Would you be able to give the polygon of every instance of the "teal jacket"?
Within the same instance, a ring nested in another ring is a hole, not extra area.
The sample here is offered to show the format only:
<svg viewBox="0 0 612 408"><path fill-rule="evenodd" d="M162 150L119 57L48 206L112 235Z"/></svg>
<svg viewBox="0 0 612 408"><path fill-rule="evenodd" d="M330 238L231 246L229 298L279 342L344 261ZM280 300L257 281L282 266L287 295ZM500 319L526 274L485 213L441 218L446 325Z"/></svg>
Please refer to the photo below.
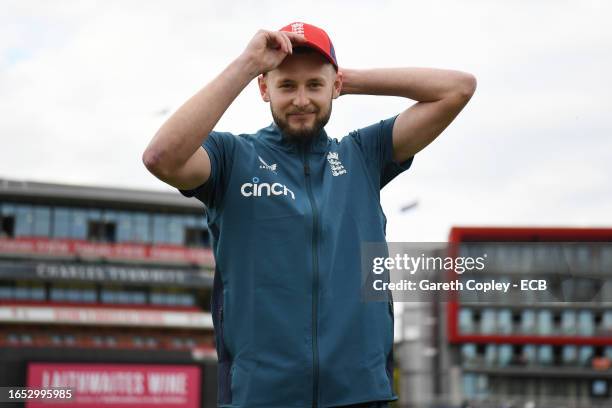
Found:
<svg viewBox="0 0 612 408"><path fill-rule="evenodd" d="M220 407L249 408L329 407L371 401L391 401L399 398L392 391L393 359L393 302L361 301L361 242L385 242L386 219L380 204L380 189L400 173L410 167L413 158L399 165L392 160L392 129L396 116L355 131L340 140L329 138L324 130L307 146L298 146L289 142L274 123L252 135L212 132L203 144L211 160L211 175L209 181L196 189L180 191L187 197L195 196L207 206L206 215L216 262L211 306L218 357L218 403Z"/></svg>

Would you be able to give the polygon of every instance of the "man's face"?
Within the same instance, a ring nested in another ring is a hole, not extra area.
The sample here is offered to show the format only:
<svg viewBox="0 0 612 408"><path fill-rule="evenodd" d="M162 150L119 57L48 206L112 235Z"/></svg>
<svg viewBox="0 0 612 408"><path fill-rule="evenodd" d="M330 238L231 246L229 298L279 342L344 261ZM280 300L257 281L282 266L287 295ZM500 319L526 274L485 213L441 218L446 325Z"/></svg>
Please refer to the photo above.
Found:
<svg viewBox="0 0 612 408"><path fill-rule="evenodd" d="M263 99L269 102L274 121L286 136L296 142L306 142L319 134L330 118L332 106L332 99L338 97L341 84L332 65L322 56L322 55L316 52L295 53L286 57L278 68L267 73L265 77L260 79L259 84Z"/></svg>

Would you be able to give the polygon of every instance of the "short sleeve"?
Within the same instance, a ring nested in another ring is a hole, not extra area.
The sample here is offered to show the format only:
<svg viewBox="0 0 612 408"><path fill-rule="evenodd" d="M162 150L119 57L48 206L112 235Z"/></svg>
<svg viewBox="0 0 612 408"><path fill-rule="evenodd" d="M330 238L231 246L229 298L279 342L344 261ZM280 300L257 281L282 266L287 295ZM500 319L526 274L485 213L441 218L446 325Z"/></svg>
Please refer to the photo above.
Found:
<svg viewBox="0 0 612 408"><path fill-rule="evenodd" d="M211 173L209 179L204 183L196 188L187 190L179 189L179 192L186 197L195 197L210 208L218 207L222 201L227 184L229 180L229 174L231 170L234 141L235 136L232 133L212 131L203 143L202 146L206 151L209 157L211 165Z"/></svg>
<svg viewBox="0 0 612 408"><path fill-rule="evenodd" d="M375 175L379 180L381 189L393 179L411 166L414 156L399 164L393 160L393 147L392 134L393 126L398 115L392 117L366 127L358 129L350 134L358 145L365 157L366 161L373 169Z"/></svg>

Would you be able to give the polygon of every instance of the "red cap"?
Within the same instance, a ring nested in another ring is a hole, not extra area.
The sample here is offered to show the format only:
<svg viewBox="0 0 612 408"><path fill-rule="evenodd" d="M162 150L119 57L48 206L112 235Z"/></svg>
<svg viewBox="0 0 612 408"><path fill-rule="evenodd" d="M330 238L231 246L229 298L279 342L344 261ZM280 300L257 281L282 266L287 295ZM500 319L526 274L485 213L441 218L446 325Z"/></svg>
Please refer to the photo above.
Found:
<svg viewBox="0 0 612 408"><path fill-rule="evenodd" d="M306 41L306 42L298 46L306 46L314 49L318 51L322 54L333 64L335 69L338 70L338 66L333 45L327 33L322 29L306 23L300 22L294 22L280 29L279 31L292 32L298 34L303 35Z"/></svg>

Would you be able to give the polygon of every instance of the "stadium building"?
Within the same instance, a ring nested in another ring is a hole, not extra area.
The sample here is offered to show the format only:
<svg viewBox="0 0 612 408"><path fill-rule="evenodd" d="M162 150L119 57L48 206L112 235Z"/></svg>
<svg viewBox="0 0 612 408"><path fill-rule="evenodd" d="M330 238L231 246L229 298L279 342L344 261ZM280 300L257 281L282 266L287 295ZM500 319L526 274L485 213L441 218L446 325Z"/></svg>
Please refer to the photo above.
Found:
<svg viewBox="0 0 612 408"><path fill-rule="evenodd" d="M475 270L459 275L453 271L438 270L426 277L437 282L462 281L465 289L453 292L419 293L401 305L402 312L398 320L395 349L399 367L399 392L402 406L423 408L440 407L496 408L503 407L558 408L600 408L612 406L612 238L612 229L594 228L562 228L456 227L451 230L448 243L424 244L405 243L401 251L419 256L422 252L431 257L480 257L486 254L486 267L481 271ZM500 290L483 291L465 290L469 280L478 283L494 282L518 286L507 292ZM541 291L541 281L546 282L546 288ZM521 289L524 280L526 288Z"/></svg>
<svg viewBox="0 0 612 408"><path fill-rule="evenodd" d="M506 404L538 408L608 407L612 406L612 258L612 229L560 228L471 228L452 228L449 240L450 250L465 256L488 255L487 266L481 273L463 275L461 280L474 279L480 282L493 280L518 285L508 294L501 291L479 292L461 291L440 309L447 313L436 339L442 339L437 376L445 379L440 390L447 395L458 395L472 407L494 407Z"/></svg>
<svg viewBox="0 0 612 408"><path fill-rule="evenodd" d="M190 408L216 406L216 359L210 303L214 263L201 202L171 193L0 180L0 386L46 387L79 384L79 392L90 398L82 403L53 404L56 408L107 407L125 399L136 406ZM465 279L508 281L523 278L556 282L556 298L547 290L538 300L533 293L512 298L490 294L478 297L463 291L455 298L403 303L398 321L395 385L402 407L497 407L512 402L531 407L608 407L612 405L612 268L612 229L532 228L468 228L452 228L448 244L433 248L431 255L442 255L458 250L460 255L489 254L489 264L483 276L465 275ZM564 242L578 245L559 250ZM28 403L22 406L33 408L44 405Z"/></svg>
<svg viewBox="0 0 612 408"><path fill-rule="evenodd" d="M69 406L103 407L107 396L130 399L151 407L168 406L183 408L216 406L216 358L210 304L214 264L201 202L171 193L15 181L0 179L0 386L23 386L38 387L64 384L77 380L89 387L90 399L86 405L74 404Z"/></svg>

